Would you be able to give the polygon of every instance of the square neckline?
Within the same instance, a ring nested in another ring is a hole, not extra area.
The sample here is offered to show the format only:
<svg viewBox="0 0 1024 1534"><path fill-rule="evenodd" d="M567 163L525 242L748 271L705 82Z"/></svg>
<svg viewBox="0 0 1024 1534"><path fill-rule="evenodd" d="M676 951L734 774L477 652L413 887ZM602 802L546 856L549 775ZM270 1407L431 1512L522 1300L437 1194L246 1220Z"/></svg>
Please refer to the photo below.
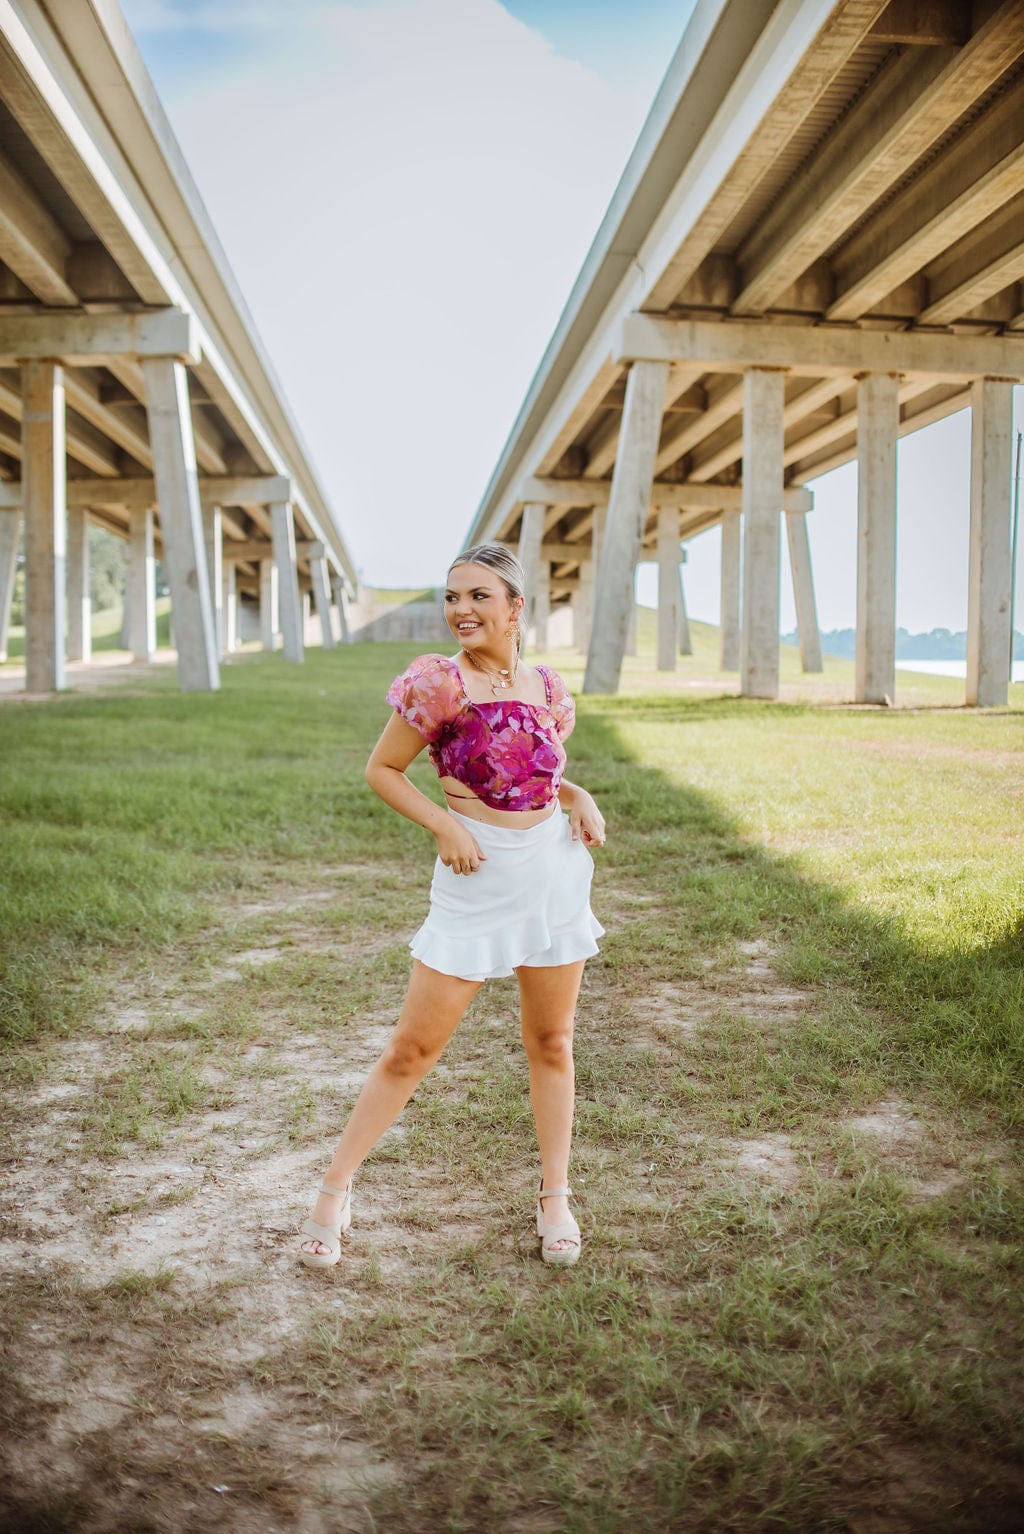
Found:
<svg viewBox="0 0 1024 1534"><path fill-rule="evenodd" d="M453 667L457 675L460 689L467 704L474 709L495 705L500 706L509 706L514 704L537 710L544 709L551 713L552 693L549 669L542 665L536 665L534 669L540 673L543 679L545 690L545 701L542 705L518 698L485 700L478 704L469 696L461 669L456 659L449 657L440 657L449 665Z"/></svg>

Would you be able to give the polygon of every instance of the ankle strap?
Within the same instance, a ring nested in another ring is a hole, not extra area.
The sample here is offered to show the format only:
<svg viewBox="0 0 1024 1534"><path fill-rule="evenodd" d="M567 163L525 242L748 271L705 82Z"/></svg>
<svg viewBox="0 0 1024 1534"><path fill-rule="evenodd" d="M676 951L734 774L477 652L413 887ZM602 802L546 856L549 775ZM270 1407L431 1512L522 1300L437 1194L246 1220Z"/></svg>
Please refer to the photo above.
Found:
<svg viewBox="0 0 1024 1534"><path fill-rule="evenodd" d="M571 1196L571 1190L568 1186L563 1188L549 1189L541 1189L538 1193L538 1199L539 1201L549 1197L567 1197Z"/></svg>
<svg viewBox="0 0 1024 1534"><path fill-rule="evenodd" d="M341 1200L345 1200L351 1193L351 1179L346 1189L340 1191L325 1184L322 1184L319 1191L324 1194L335 1197Z"/></svg>

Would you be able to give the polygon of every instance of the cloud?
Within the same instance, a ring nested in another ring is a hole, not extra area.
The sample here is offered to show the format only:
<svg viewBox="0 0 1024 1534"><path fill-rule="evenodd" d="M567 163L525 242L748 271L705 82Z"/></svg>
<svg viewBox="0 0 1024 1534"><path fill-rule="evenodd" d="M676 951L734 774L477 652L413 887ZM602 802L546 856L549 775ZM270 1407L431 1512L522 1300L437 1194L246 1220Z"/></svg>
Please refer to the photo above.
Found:
<svg viewBox="0 0 1024 1534"><path fill-rule="evenodd" d="M246 26L233 67L181 83L164 104L297 416L353 554L372 582L422 583L437 579L458 547L639 129L646 103L609 87L591 71L556 54L543 38L491 0L390 0L370 5L316 3L284 6L214 3L188 8L198 56L204 31ZM179 27L182 8L163 0L134 0L127 10L145 53L158 57L160 31Z"/></svg>

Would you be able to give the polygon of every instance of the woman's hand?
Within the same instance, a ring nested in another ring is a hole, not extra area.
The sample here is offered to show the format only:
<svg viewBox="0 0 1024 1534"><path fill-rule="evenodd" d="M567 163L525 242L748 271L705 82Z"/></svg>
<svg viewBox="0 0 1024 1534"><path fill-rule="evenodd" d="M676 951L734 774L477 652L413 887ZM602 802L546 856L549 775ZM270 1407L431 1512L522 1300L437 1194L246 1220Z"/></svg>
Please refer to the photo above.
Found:
<svg viewBox="0 0 1024 1534"><path fill-rule="evenodd" d="M448 816L445 823L434 832L440 860L456 874L467 874L477 871L486 857L468 830Z"/></svg>
<svg viewBox="0 0 1024 1534"><path fill-rule="evenodd" d="M591 794L576 786L573 801L569 810L571 831L573 840L582 840L586 846L603 846L605 841L605 822Z"/></svg>

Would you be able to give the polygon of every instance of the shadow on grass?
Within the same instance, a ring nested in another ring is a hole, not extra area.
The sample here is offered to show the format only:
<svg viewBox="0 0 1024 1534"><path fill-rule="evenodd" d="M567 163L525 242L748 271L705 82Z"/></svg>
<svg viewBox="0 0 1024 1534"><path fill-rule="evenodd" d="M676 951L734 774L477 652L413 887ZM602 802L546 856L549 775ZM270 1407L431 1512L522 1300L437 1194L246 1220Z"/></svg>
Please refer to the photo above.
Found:
<svg viewBox="0 0 1024 1534"><path fill-rule="evenodd" d="M823 1042L836 1064L862 1059L866 1047L895 1084L938 1092L947 1101L996 1110L1007 1130L1020 1130L1024 1073L1024 920L1017 914L995 941L985 942L967 926L952 949L937 954L914 942L896 917L877 914L854 902L855 892L806 876L791 858L771 852L743 834L715 796L675 782L640 762L625 733L639 719L694 727L762 718L766 734L794 720L814 721L814 709L773 705L769 710L731 697L679 704L673 700L619 700L583 717L573 741L573 771L595 792L616 830L602 856L602 866L616 882L657 894L657 907L618 935L611 911L605 962L644 983L699 975L704 949L724 942L764 938L775 952L774 965L785 980L844 993L873 1015L869 1030L863 1017L844 1048L840 1030Z"/></svg>

